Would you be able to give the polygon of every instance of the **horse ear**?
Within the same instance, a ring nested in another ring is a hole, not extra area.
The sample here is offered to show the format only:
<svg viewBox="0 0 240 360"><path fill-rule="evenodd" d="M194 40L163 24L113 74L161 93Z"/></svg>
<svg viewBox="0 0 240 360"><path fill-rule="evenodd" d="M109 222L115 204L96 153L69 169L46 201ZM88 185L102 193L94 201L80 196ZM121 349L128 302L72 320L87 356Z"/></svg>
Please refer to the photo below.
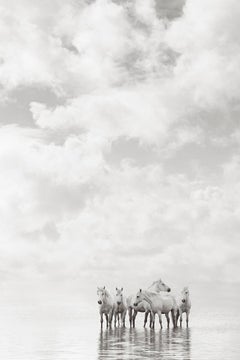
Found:
<svg viewBox="0 0 240 360"><path fill-rule="evenodd" d="M121 291L123 291L123 287L122 286Z"/></svg>
<svg viewBox="0 0 240 360"><path fill-rule="evenodd" d="M142 292L142 289L140 289L140 292Z"/></svg>

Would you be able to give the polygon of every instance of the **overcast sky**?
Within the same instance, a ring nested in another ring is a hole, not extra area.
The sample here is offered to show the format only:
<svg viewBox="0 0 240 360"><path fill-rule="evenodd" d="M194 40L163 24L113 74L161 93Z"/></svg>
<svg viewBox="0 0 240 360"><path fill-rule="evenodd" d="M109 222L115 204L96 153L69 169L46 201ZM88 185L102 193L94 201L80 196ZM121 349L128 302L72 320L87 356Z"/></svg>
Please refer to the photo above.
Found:
<svg viewBox="0 0 240 360"><path fill-rule="evenodd" d="M240 31L239 27L240 9L239 0L138 0L51 0L7 0L0 0L0 220L0 281L5 283L30 279L34 281L66 282L74 280L88 291L97 285L121 286L152 282L161 276L165 282L186 284L201 281L239 282L240 186Z"/></svg>

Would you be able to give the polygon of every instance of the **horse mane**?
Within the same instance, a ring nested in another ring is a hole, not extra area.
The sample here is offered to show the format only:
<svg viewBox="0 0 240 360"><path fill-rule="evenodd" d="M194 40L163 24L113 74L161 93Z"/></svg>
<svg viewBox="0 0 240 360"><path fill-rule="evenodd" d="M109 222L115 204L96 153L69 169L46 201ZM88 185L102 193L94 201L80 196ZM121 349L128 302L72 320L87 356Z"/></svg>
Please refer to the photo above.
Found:
<svg viewBox="0 0 240 360"><path fill-rule="evenodd" d="M159 296L159 293L158 293L151 291L145 290L147 291L143 291L143 293L147 294L147 295L152 297L155 296Z"/></svg>
<svg viewBox="0 0 240 360"><path fill-rule="evenodd" d="M152 287L157 284L162 283L161 277L160 279L159 279L155 281L153 281L153 282L148 288L148 289Z"/></svg>

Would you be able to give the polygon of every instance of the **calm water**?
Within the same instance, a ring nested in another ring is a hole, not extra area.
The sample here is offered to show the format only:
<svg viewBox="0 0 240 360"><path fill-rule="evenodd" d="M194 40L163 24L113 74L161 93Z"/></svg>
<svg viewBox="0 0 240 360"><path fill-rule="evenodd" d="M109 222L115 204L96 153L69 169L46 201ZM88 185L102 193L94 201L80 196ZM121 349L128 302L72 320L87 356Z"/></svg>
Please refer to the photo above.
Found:
<svg viewBox="0 0 240 360"><path fill-rule="evenodd" d="M89 316L83 316L79 314L79 309L75 306L70 305L60 306L17 306L3 305L0 310L1 319L0 328L0 358L4 360L63 360L96 359L100 360L107 359L111 360L122 359L171 359L198 360L205 359L228 360L240 358L240 349L239 342L240 338L239 313L235 311L227 312L226 307L213 311L207 308L197 312L192 313L190 327L175 330L171 329L167 330L165 326L162 332L158 327L154 330L142 328L143 316L139 315L136 329L120 328L109 330L104 329L100 331L97 312Z"/></svg>

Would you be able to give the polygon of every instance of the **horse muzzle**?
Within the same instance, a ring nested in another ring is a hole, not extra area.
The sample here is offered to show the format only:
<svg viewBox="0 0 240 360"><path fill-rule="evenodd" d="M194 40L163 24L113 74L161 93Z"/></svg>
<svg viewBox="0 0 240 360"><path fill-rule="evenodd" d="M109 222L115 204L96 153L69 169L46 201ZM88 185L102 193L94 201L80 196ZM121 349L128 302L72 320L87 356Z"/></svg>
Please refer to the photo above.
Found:
<svg viewBox="0 0 240 360"><path fill-rule="evenodd" d="M118 300L117 305L121 305L121 301L120 303Z"/></svg>
<svg viewBox="0 0 240 360"><path fill-rule="evenodd" d="M187 301L184 299L182 299L182 302L185 303Z"/></svg>
<svg viewBox="0 0 240 360"><path fill-rule="evenodd" d="M168 288L167 292L171 292L171 288Z"/></svg>
<svg viewBox="0 0 240 360"><path fill-rule="evenodd" d="M137 303L132 304L136 307L137 305L138 307L138 303Z"/></svg>
<svg viewBox="0 0 240 360"><path fill-rule="evenodd" d="M99 299L98 304L101 305L102 303L101 299L100 301Z"/></svg>

